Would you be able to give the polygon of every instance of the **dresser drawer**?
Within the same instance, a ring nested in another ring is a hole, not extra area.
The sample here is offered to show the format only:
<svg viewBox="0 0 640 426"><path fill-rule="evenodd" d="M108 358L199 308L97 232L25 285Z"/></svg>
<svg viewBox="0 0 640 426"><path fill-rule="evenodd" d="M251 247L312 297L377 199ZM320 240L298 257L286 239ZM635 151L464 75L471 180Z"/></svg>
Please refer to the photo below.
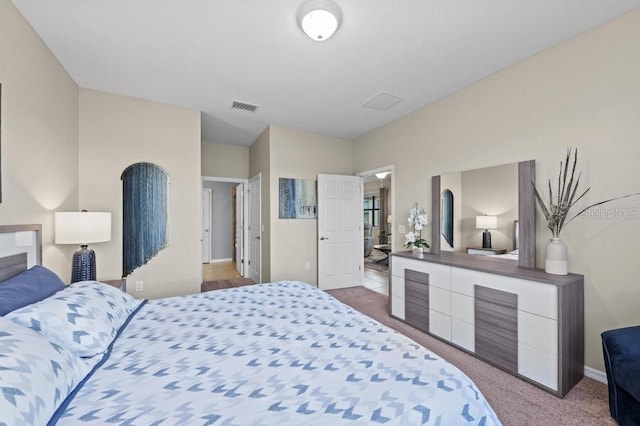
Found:
<svg viewBox="0 0 640 426"><path fill-rule="evenodd" d="M452 280L452 291L458 293L473 297L475 297L474 290L475 285L494 289L518 295L518 309L523 311L557 320L558 303L557 296L557 287L553 285L534 281L528 281L522 279L458 268L452 268L451 274Z"/></svg>
<svg viewBox="0 0 640 426"><path fill-rule="evenodd" d="M451 317L434 310L430 309L429 312L429 332L440 337L445 340L451 341Z"/></svg>
<svg viewBox="0 0 640 426"><path fill-rule="evenodd" d="M403 320L405 319L405 298L394 295L391 295L391 314L396 317Z"/></svg>
<svg viewBox="0 0 640 426"><path fill-rule="evenodd" d="M444 265L437 264L416 260L408 259L396 256L392 256L392 275L398 277L405 278L405 270L409 270L429 274L429 285L439 287L445 289L450 290L451 286L451 267Z"/></svg>

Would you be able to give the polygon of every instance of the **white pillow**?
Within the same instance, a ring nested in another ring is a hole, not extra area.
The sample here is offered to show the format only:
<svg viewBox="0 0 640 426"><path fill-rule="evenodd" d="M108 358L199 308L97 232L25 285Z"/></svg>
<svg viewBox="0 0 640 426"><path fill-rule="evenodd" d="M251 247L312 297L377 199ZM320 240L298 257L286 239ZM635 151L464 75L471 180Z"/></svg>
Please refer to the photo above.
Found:
<svg viewBox="0 0 640 426"><path fill-rule="evenodd" d="M0 424L13 425L42 425L47 423L55 411L68 395L89 372L92 367L63 347L49 341L43 336L30 329L17 324L0 316Z"/></svg>
<svg viewBox="0 0 640 426"><path fill-rule="evenodd" d="M30 328L42 334L53 342L66 348L81 357L91 357L105 352L113 340L117 332L130 314L140 302L123 292L106 284L94 282L86 282L75 284L41 301L9 313L5 317L17 323Z"/></svg>

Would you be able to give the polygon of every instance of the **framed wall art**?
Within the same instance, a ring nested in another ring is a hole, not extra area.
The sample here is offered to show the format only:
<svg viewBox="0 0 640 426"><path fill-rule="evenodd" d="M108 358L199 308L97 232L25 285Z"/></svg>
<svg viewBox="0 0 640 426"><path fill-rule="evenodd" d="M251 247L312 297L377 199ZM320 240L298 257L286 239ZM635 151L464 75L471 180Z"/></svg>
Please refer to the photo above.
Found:
<svg viewBox="0 0 640 426"><path fill-rule="evenodd" d="M301 179L279 178L279 219L317 219L317 185L315 180L309 179Z"/></svg>

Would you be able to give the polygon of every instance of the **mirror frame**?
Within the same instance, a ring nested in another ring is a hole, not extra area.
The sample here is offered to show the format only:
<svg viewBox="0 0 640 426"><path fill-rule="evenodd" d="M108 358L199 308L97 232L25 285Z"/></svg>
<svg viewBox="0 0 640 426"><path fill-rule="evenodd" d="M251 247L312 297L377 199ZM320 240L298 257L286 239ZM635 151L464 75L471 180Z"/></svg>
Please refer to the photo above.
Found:
<svg viewBox="0 0 640 426"><path fill-rule="evenodd" d="M536 219L536 211L534 187L532 182L535 182L535 160L518 162L518 217L519 249L518 266L522 267L535 268ZM440 242L441 220L441 175L432 176L432 194L431 198L432 208L432 242L430 252L434 254L441 254Z"/></svg>

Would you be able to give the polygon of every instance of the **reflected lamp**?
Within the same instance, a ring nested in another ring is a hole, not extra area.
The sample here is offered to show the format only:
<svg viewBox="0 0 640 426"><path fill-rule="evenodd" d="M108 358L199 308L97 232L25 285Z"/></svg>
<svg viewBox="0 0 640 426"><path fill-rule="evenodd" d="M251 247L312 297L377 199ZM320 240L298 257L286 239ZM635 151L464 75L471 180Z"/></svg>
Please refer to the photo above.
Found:
<svg viewBox="0 0 640 426"><path fill-rule="evenodd" d="M491 235L488 229L497 229L497 216L492 216L484 215L482 216L476 216L476 229L484 229L482 243L482 248L492 248L491 241Z"/></svg>

